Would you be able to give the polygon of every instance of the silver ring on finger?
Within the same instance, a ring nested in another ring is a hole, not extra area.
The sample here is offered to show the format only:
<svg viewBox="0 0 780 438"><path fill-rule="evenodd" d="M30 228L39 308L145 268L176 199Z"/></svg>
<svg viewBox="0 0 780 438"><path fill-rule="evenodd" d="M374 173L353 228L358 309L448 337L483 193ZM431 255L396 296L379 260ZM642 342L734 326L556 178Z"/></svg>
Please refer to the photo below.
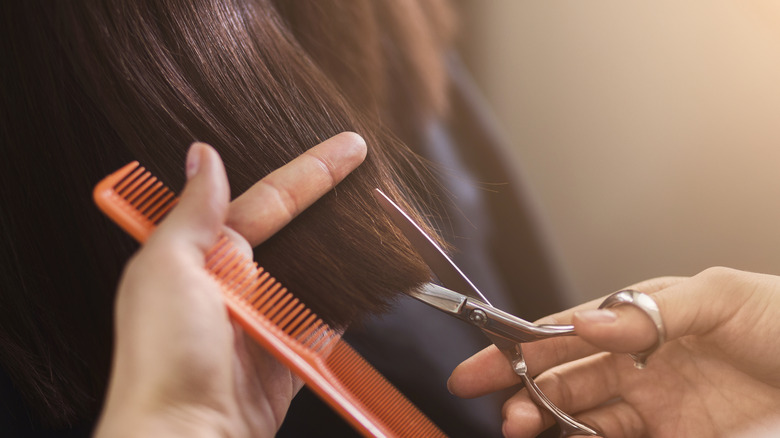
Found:
<svg viewBox="0 0 780 438"><path fill-rule="evenodd" d="M598 308L603 309L609 308L624 304L631 305L639 309L647 315L652 321L655 326L657 333L657 342L651 347L646 350L636 353L628 354L634 361L635 368L642 369L646 367L649 356L659 348L665 341L666 334L665 329L658 306L654 299L649 295L635 290L625 289L614 293L607 297Z"/></svg>

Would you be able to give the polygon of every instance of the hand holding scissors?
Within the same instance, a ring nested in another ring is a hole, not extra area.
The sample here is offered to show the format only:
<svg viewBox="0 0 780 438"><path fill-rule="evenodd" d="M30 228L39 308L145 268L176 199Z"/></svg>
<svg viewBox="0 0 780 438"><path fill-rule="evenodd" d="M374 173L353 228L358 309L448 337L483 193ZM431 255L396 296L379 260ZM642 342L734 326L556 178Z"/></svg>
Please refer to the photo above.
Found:
<svg viewBox="0 0 780 438"><path fill-rule="evenodd" d="M577 420L556 406L540 389L530 375L523 353L521 343L532 342L556 337L574 335L574 325L545 324L539 325L528 322L492 306L484 296L428 235L402 210L377 188L374 196L431 269L441 284L429 283L410 295L439 310L479 328L505 357L512 372L518 376L527 389L532 401L540 408L550 413L560 428L562 437L579 435L584 436L602 435L597 429ZM646 295L633 290L624 290L607 297L600 307L607 308L622 304L633 305L649 316L657 331L656 344L642 352L631 355L637 368L644 368L648 357L664 340L664 327L654 301Z"/></svg>
<svg viewBox="0 0 780 438"><path fill-rule="evenodd" d="M691 278L659 278L630 286L652 295L663 317L667 331L667 342L652 355L646 370L636 370L624 353L647 347L654 342L655 334L651 325L636 308L628 306L597 311L598 300L543 318L542 322L572 322L578 336L551 339L524 345L524 353L533 360L529 366L537 384L557 406L600 430L606 437L776 437L780 431L780 317L780 277L744 272L723 268L711 268ZM515 385L519 379L505 367L503 356L491 346L463 362L454 371L448 386L457 396L471 398ZM552 418L536 408L526 391L521 390L504 404L504 434L509 437L533 437L553 424Z"/></svg>

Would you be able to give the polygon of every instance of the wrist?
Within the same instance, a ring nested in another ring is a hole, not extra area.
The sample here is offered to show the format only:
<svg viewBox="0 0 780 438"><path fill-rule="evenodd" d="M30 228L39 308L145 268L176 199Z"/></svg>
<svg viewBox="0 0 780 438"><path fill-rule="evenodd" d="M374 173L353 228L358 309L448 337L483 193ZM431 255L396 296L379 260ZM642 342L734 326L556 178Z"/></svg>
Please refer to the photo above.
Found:
<svg viewBox="0 0 780 438"><path fill-rule="evenodd" d="M231 436L223 415L209 409L186 407L172 407L144 408L137 406L126 406L113 408L107 405L100 419L94 435L95 438L166 436L167 437L222 438Z"/></svg>

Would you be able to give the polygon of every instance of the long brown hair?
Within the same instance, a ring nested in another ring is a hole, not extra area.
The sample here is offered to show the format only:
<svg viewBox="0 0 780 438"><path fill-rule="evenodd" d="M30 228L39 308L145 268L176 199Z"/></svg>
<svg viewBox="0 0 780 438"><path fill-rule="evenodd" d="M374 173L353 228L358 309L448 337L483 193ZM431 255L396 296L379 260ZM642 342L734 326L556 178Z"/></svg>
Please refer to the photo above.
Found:
<svg viewBox="0 0 780 438"><path fill-rule="evenodd" d="M366 163L340 186L255 251L257 260L332 325L344 325L367 313L382 311L393 296L427 280L427 270L379 211L370 194L371 187L381 187L422 218L430 174L408 146L418 141L421 123L446 108L444 72L440 53L449 36L448 10L441 0L276 2L271 0L117 1L97 2L3 2L1 116L2 136L0 232L5 243L0 250L0 361L30 408L49 428L80 424L95 416L102 400L110 361L113 293L121 266L136 246L93 208L89 199L91 186L101 177L130 160L137 159L173 188L183 184L182 164L187 146L195 140L212 143L223 157L235 195L313 145L343 130L353 130L364 136L370 149Z"/></svg>

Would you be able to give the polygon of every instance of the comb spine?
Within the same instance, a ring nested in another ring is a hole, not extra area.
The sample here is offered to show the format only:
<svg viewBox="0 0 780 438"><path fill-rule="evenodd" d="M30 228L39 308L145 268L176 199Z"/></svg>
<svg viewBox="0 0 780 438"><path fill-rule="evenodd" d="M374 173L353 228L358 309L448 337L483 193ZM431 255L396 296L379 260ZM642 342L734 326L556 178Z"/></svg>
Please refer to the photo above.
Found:
<svg viewBox="0 0 780 438"><path fill-rule="evenodd" d="M104 212L107 216L119 225L129 234L138 241L142 243L146 241L153 228L146 218L121 198L116 191L116 186L121 184L125 181L129 183L129 176L139 172L142 173L144 170L136 160L126 165L110 175L97 184L93 192L93 198L95 202Z"/></svg>

